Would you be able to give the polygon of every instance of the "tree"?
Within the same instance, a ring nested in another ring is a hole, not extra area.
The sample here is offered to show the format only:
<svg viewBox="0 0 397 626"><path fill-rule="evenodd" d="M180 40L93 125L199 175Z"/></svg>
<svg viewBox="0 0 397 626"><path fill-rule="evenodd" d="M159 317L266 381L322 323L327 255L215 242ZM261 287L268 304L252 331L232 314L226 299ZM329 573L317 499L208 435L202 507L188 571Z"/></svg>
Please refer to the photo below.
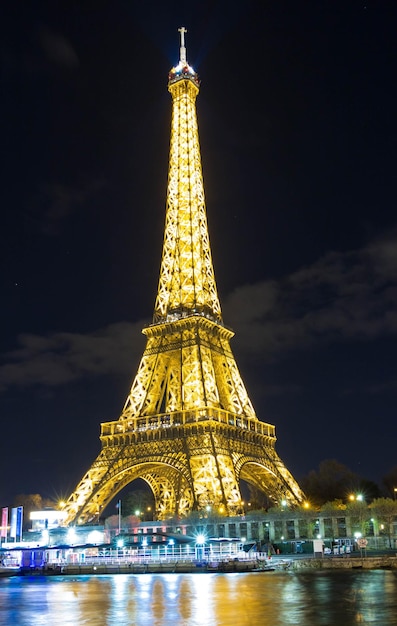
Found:
<svg viewBox="0 0 397 626"><path fill-rule="evenodd" d="M346 507L346 512L350 517L353 534L355 532L360 532L364 537L367 533L367 529L370 513L368 506L365 501L354 500L348 503Z"/></svg>
<svg viewBox="0 0 397 626"><path fill-rule="evenodd" d="M133 515L129 515L127 516L122 518L122 526L123 530L130 534L134 532L134 529L138 528L140 524L141 520L139 516Z"/></svg>
<svg viewBox="0 0 397 626"><path fill-rule="evenodd" d="M261 491L255 486L247 483L249 494L249 499L250 507L249 507L251 511L257 511L262 510L268 507L268 498L266 494Z"/></svg>
<svg viewBox="0 0 397 626"><path fill-rule="evenodd" d="M112 531L118 530L120 521L118 515L113 515L108 517L107 517L104 524L105 530L114 530Z"/></svg>
<svg viewBox="0 0 397 626"><path fill-rule="evenodd" d="M384 485L387 495L394 499L397 499L397 466L394 466L387 475L383 476L382 483Z"/></svg>
<svg viewBox="0 0 397 626"><path fill-rule="evenodd" d="M375 523L377 527L377 531L379 534L383 524L384 525L389 542L389 548L392 548L392 525L397 515L397 501L387 498L378 498L371 503L370 508L373 512L375 518Z"/></svg>
<svg viewBox="0 0 397 626"><path fill-rule="evenodd" d="M341 499L337 499L330 502L326 502L321 508L321 512L323 515L327 515L331 516L338 512L343 511L346 509L346 503Z"/></svg>
<svg viewBox="0 0 397 626"><path fill-rule="evenodd" d="M321 461L317 472L313 470L305 477L301 481L301 486L306 495L315 505L320 506L327 502L339 499L345 499L349 492L358 481L358 477L346 466L333 459Z"/></svg>
<svg viewBox="0 0 397 626"><path fill-rule="evenodd" d="M375 482L368 480L364 478L359 478L358 483L354 487L355 492L363 494L368 505L373 500L382 496L381 491L379 487Z"/></svg>
<svg viewBox="0 0 397 626"><path fill-rule="evenodd" d="M37 511L42 510L46 508L55 509L57 508L56 503L51 500L47 498L43 498L40 494L18 494L14 499L12 506L15 507L23 506L23 529L26 530L30 527L30 513L33 511Z"/></svg>
<svg viewBox="0 0 397 626"><path fill-rule="evenodd" d="M122 502L122 512L126 515L136 515L144 519L152 519L155 505L153 494L150 492L142 489L137 489L127 493Z"/></svg>

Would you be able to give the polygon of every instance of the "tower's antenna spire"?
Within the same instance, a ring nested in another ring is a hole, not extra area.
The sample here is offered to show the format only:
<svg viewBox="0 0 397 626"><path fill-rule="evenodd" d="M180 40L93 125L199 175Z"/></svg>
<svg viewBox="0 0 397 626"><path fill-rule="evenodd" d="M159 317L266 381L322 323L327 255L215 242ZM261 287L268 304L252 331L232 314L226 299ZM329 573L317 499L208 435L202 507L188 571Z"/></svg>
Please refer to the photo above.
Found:
<svg viewBox="0 0 397 626"><path fill-rule="evenodd" d="M180 56L180 62L183 66L187 63L186 56L186 52L184 36L187 31L186 27L182 27L178 29L178 33L179 32L181 37Z"/></svg>

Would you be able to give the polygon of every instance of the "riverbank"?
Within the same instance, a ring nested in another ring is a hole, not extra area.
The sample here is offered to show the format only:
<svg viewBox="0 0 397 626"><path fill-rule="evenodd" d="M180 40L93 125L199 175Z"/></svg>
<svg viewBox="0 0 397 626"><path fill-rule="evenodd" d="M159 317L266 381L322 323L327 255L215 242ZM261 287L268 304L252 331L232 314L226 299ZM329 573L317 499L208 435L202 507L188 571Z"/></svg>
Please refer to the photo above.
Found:
<svg viewBox="0 0 397 626"><path fill-rule="evenodd" d="M337 569L397 569L397 555L365 556L360 557L337 556L307 559L300 559L292 560L291 569L295 571L302 570Z"/></svg>
<svg viewBox="0 0 397 626"><path fill-rule="evenodd" d="M150 561L138 563L112 562L105 563L57 564L49 564L39 568L0 568L0 577L41 575L50 576L60 576L126 574L196 573L233 573L287 571L332 570L340 569L344 570L353 569L388 569L397 570L397 556L381 555L383 556L342 557L302 558L279 558L275 557L266 561L257 559L241 560L236 559L216 562L178 561Z"/></svg>

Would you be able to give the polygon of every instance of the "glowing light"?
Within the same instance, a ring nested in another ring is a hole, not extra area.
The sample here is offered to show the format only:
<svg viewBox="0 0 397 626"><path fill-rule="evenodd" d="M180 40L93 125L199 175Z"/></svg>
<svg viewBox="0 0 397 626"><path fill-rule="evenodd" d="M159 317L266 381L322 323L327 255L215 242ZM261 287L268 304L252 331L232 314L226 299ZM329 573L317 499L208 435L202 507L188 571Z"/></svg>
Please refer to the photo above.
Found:
<svg viewBox="0 0 397 626"><path fill-rule="evenodd" d="M206 541L206 536L203 534L198 534L196 537L196 543L199 544L204 544Z"/></svg>
<svg viewBox="0 0 397 626"><path fill-rule="evenodd" d="M39 520L48 520L48 523L54 524L67 518L67 513L62 511L56 510L42 510L40 511L31 511L29 515L30 520L34 521Z"/></svg>
<svg viewBox="0 0 397 626"><path fill-rule="evenodd" d="M89 533L87 537L87 542L93 544L97 544L103 542L103 533L97 530L94 530Z"/></svg>
<svg viewBox="0 0 397 626"><path fill-rule="evenodd" d="M360 501L360 502L364 500L364 498L362 494L358 494L354 495L355 494L350 494L349 496L349 500L352 501L357 500L355 501Z"/></svg>

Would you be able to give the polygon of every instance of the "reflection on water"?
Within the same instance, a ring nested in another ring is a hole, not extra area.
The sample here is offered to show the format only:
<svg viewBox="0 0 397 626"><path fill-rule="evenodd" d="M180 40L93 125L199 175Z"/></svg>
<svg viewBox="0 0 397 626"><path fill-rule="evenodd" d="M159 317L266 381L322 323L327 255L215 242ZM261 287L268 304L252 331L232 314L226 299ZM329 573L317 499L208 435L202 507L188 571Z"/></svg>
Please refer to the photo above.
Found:
<svg viewBox="0 0 397 626"><path fill-rule="evenodd" d="M220 574L160 574L14 578L0 579L0 625L35 626L227 626L283 626L300 624L306 626L347 626L361 624L377 624L381 626L397 626L397 573L392 571L354 571L293 573L283 572Z"/></svg>

